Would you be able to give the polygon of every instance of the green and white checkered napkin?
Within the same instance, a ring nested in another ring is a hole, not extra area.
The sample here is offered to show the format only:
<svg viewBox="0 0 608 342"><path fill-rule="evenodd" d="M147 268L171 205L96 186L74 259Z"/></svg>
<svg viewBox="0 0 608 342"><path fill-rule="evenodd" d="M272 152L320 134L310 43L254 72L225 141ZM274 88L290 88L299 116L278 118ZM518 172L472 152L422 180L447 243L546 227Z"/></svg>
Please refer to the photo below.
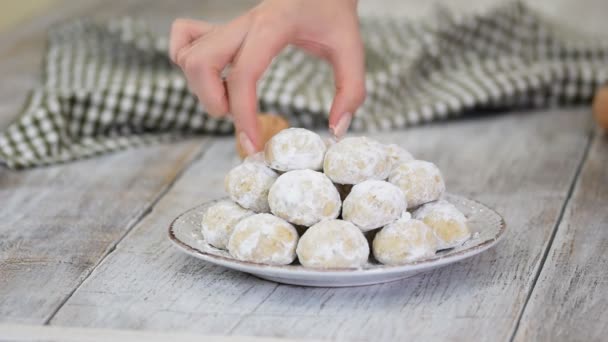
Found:
<svg viewBox="0 0 608 342"><path fill-rule="evenodd" d="M353 121L351 128L361 131L387 130L482 110L541 107L589 102L596 88L608 80L608 42L575 34L550 23L520 3L512 3L484 14L464 17L442 12L434 24L394 18L363 18L361 24L366 49L368 98ZM11 168L24 168L79 159L132 146L151 143L195 133L230 133L233 129L231 122L208 117L188 90L181 72L167 59L166 39L155 36L141 23L127 18L102 24L80 19L50 31L42 85L33 91L21 115L0 137L0 160ZM293 48L289 48L276 58L258 86L261 110L285 114L293 125L314 128L326 125L334 88L331 70L327 65Z"/></svg>

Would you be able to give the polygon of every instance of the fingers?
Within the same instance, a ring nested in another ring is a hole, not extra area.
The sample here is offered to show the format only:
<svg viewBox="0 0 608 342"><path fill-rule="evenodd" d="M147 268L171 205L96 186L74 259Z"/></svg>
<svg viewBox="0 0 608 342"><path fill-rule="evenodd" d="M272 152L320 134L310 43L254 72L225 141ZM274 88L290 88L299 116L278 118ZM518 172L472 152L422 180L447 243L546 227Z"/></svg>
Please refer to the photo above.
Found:
<svg viewBox="0 0 608 342"><path fill-rule="evenodd" d="M304 47L328 59L333 66L336 91L330 112L329 125L333 134L339 137L346 132L353 114L363 102L365 97L364 66L364 54L357 23L356 12L349 7L345 17L340 15L345 9L333 2L319 2L319 6L332 3L329 9L324 10L332 15L320 16L315 10L308 14L309 20L301 13L309 7L290 5L286 2L276 1L266 7L260 6L222 27L187 19L177 20L172 26L170 49L171 59L182 68L188 80L188 84L210 115L223 115L230 111L233 116L242 146L250 153L262 148L257 119L257 82L273 59L289 42L304 43ZM226 83L221 76L223 71L228 65L231 69Z"/></svg>
<svg viewBox="0 0 608 342"><path fill-rule="evenodd" d="M358 108L364 102L366 94L365 85L365 64L363 47L360 39L351 39L342 40L342 43L334 48L329 58L334 70L334 75L336 91L330 112L329 121L330 130L334 136L340 138L346 133L353 115Z"/></svg>
<svg viewBox="0 0 608 342"><path fill-rule="evenodd" d="M216 28L196 40L193 44L178 51L176 58L177 64L181 67L185 74L191 89L195 93L207 112L213 116L222 116L228 112L228 98L225 85L221 75L224 68L231 63L247 32L247 22L242 18L238 18L228 25Z"/></svg>
<svg viewBox="0 0 608 342"><path fill-rule="evenodd" d="M228 103L226 89L221 78L221 72L223 68L230 61L222 58L201 47L202 48L194 50L182 59L182 67L189 85L190 91L194 93L203 105L205 110L209 115L217 117L225 115L228 111ZM218 46L217 48L226 48Z"/></svg>
<svg viewBox="0 0 608 342"><path fill-rule="evenodd" d="M247 33L247 37L233 63L228 78L227 84L229 96L229 104L231 113L235 119L235 124L238 131L242 146L251 146L254 150L246 152L251 153L262 148L260 138L257 116L257 82L274 58L288 43L289 33L284 30L277 32L276 28L271 25L266 25L254 27Z"/></svg>
<svg viewBox="0 0 608 342"><path fill-rule="evenodd" d="M172 25L170 35L169 56L174 63L177 63L177 55L180 50L188 46L197 39L212 30L213 25L205 22L188 19L176 19Z"/></svg>

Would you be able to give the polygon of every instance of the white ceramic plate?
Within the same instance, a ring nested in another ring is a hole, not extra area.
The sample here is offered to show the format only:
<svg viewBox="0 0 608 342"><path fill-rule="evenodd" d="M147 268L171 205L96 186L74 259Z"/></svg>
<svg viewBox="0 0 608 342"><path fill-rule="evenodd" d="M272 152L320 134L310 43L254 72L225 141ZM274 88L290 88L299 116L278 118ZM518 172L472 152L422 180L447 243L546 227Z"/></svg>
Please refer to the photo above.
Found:
<svg viewBox="0 0 608 342"><path fill-rule="evenodd" d="M454 195L448 194L445 198L459 208L468 219L468 225L472 232L472 238L459 247L438 252L435 256L431 258L397 266L381 265L372 258L365 267L354 269L329 269L325 270L305 268L297 263L283 266L274 266L236 260L226 251L215 248L207 243L201 233L200 226L203 214L208 207L217 201L208 202L191 209L177 217L169 227L169 237L180 249L193 256L214 264L251 274L261 278L281 283L306 286L335 287L368 285L382 283L402 279L468 258L480 253L494 246L503 234L506 227L503 218L493 210L478 202Z"/></svg>

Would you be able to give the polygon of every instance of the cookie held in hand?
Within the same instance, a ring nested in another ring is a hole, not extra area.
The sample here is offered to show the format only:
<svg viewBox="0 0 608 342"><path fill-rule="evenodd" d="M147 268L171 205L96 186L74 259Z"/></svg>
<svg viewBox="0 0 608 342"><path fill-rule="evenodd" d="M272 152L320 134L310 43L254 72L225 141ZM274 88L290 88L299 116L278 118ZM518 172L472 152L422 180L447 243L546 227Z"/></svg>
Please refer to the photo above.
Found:
<svg viewBox="0 0 608 342"><path fill-rule="evenodd" d="M598 89L595 95L592 108L594 117L598 125L604 129L608 131L608 86L605 86L599 89Z"/></svg>
<svg viewBox="0 0 608 342"><path fill-rule="evenodd" d="M279 132L284 129L289 128L289 124L286 119L279 115L272 114L266 113L260 113L258 116L258 122L260 131L261 143L261 148L275 135ZM238 138L236 140L236 148L239 155L243 160L247 155L247 154L241 145Z"/></svg>

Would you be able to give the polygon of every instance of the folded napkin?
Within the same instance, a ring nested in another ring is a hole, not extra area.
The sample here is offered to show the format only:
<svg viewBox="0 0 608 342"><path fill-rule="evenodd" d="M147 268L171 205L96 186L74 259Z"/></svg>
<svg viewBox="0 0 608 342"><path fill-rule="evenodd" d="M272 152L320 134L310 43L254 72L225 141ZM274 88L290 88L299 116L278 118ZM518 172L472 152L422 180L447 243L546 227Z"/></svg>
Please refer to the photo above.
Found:
<svg viewBox="0 0 608 342"><path fill-rule="evenodd" d="M441 10L437 19L416 23L402 18L361 18L361 26L366 52L368 98L352 122L352 129L359 131L388 130L483 110L541 107L588 103L597 87L608 80L608 42L569 31L547 20L521 3L510 3L480 15L461 16ZM182 74L167 58L167 39L153 35L140 21L127 18L100 24L90 20L78 20L53 29L49 34L42 84L33 90L21 114L0 136L0 160L10 168L25 168L74 160L129 147L178 138L197 133L227 134L233 131L232 122L209 117L189 92ZM260 111L282 113L293 125L309 128L325 127L334 89L331 70L328 65L290 46L276 58L258 85Z"/></svg>

